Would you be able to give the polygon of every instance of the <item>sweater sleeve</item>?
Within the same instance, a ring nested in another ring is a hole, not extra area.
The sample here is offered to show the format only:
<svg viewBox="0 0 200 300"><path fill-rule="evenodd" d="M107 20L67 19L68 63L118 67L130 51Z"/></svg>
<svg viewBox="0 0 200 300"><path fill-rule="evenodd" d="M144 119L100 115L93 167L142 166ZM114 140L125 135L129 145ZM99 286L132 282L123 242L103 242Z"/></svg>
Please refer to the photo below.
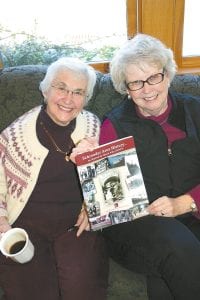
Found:
<svg viewBox="0 0 200 300"><path fill-rule="evenodd" d="M100 133L100 138L99 142L100 144L104 144L112 141L117 139L118 138L117 135L116 131L114 127L109 119L104 119L106 120L102 123Z"/></svg>
<svg viewBox="0 0 200 300"><path fill-rule="evenodd" d="M5 145L5 139L2 138L2 135L0 135L0 217L3 216L7 217L6 201L7 187L5 172L4 166L3 163L5 152L4 153Z"/></svg>
<svg viewBox="0 0 200 300"><path fill-rule="evenodd" d="M0 169L0 217L3 216L7 217L6 202L6 192L7 192L5 179L4 172L1 164Z"/></svg>
<svg viewBox="0 0 200 300"><path fill-rule="evenodd" d="M86 110L82 110L82 111L76 118L76 125L74 130L71 135L71 137L74 143L76 144L86 137L96 137L99 141L100 125L100 121L98 117L94 114Z"/></svg>

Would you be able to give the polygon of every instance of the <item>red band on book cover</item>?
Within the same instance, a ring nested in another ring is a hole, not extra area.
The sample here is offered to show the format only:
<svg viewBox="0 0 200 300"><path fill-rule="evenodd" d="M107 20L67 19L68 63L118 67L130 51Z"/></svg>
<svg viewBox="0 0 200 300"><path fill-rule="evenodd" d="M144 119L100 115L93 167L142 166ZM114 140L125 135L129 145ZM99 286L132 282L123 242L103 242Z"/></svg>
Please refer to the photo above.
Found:
<svg viewBox="0 0 200 300"><path fill-rule="evenodd" d="M76 164L80 166L81 165L85 164L101 159L110 155L113 155L122 151L124 151L132 148L136 146L135 145L134 140L132 136L131 136L118 140L114 141L98 147L99 148L94 149L94 150L83 153L77 155L75 159L76 160Z"/></svg>

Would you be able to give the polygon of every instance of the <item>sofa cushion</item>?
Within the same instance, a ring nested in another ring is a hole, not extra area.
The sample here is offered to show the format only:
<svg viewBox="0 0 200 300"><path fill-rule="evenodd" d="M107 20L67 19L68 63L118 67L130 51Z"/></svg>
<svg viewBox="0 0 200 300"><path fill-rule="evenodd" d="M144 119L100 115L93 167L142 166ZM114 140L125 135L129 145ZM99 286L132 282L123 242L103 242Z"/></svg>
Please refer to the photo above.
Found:
<svg viewBox="0 0 200 300"><path fill-rule="evenodd" d="M42 96L38 88L39 83L44 76L46 71L46 67L38 66L22 66L18 67L7 68L3 69L0 75L0 108L1 106L0 115L0 131L7 126L10 122L15 120L19 116L23 113L42 102Z"/></svg>
<svg viewBox="0 0 200 300"><path fill-rule="evenodd" d="M145 277L139 274L137 274L126 269L122 267L111 259L110 260L110 266L109 283L108 296L108 300L146 300L148 299L147 295L146 282Z"/></svg>

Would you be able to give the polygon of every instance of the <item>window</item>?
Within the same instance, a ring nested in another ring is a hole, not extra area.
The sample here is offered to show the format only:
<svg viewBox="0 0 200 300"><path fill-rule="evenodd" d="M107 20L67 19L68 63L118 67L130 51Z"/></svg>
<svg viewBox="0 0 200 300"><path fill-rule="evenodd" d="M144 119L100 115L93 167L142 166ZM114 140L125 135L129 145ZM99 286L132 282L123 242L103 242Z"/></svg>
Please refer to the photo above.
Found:
<svg viewBox="0 0 200 300"><path fill-rule="evenodd" d="M200 73L200 43L198 37L198 29L199 16L194 16L190 19L196 22L189 22L189 15L192 10L193 5L200 6L199 0L100 0L58 0L54 2L43 0L40 5L36 10L38 17L42 11L42 7L45 3L45 15L42 19L43 28L42 37L48 33L49 37L56 32L60 32L56 38L62 40L64 44L64 48L57 46L53 40L49 49L46 42L38 45L37 40L34 40L33 34L38 31L38 25L35 20L33 31L29 31L29 43L34 42L33 44L35 51L32 56L39 56L42 47L46 53L39 58L44 63L48 64L53 56L54 61L58 56L70 53L84 58L93 64L95 68L104 72L108 72L108 62L111 58L116 48L126 39L131 37L137 32L147 33L160 39L169 47L174 51L176 61L180 72L187 72ZM19 10L14 8L12 4L16 2L21 11L23 2L23 10L26 16L26 10L34 11L36 5L30 1L20 0L16 1L12 0L8 0L1 3L0 18L0 41L1 51L5 53L9 57L9 48L4 52L3 44L9 35L9 31L3 31L2 24L2 20L7 17L5 11L9 13L9 19L14 20L15 28L19 22ZM27 63L30 62L29 58L30 50L28 53L24 53L22 59L27 59ZM197 34L193 34L197 38L191 42L191 33L196 30ZM84 35L82 31L83 27L88 29L88 35ZM19 46L14 53L19 55L21 50ZM75 13L70 12L70 5L74 9ZM75 31L78 35L75 40L73 35ZM191 46L194 41L195 43L189 50L187 45ZM188 29L190 24L196 28ZM193 10L198 13L200 9L196 8ZM58 21L54 21L56 16L59 16ZM96 24L101 25L97 31ZM64 28L66 33L61 33ZM47 26L47 20L51 22ZM53 14L51 16L51 10L53 10ZM101 41L105 42L104 46ZM97 62L100 58L101 62Z"/></svg>
<svg viewBox="0 0 200 300"><path fill-rule="evenodd" d="M200 40L198 37L200 25L199 10L200 12L200 2L197 0L185 0L184 21L183 42L183 57L192 56L200 56Z"/></svg>
<svg viewBox="0 0 200 300"><path fill-rule="evenodd" d="M7 65L26 64L38 64L42 63L47 64L61 56L66 55L71 55L76 56L91 62L108 61L112 57L113 53L127 38L126 0L65 0L50 1L46 0L41 1L39 6L35 5L35 1L20 0L16 1L12 0L8 0L1 3L0 18L0 43L2 55Z"/></svg>

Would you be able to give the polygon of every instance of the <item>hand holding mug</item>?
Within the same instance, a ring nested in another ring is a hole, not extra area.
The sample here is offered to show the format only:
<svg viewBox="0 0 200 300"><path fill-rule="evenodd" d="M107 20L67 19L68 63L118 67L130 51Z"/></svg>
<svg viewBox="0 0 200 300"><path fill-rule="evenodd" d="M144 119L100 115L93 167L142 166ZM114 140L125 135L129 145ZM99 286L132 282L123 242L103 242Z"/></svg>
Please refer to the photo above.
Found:
<svg viewBox="0 0 200 300"><path fill-rule="evenodd" d="M0 236L3 232L4 233L10 229L11 229L11 227L9 223L8 222L7 218L3 216L1 217L0 218ZM0 237L1 239L1 235Z"/></svg>
<svg viewBox="0 0 200 300"><path fill-rule="evenodd" d="M28 236L27 232L24 229L20 228L12 228L7 231L6 232L1 234L0 246L0 250L2 254L9 258L10 258L16 262L20 263L24 263L29 262L32 258L34 254L34 247Z"/></svg>

